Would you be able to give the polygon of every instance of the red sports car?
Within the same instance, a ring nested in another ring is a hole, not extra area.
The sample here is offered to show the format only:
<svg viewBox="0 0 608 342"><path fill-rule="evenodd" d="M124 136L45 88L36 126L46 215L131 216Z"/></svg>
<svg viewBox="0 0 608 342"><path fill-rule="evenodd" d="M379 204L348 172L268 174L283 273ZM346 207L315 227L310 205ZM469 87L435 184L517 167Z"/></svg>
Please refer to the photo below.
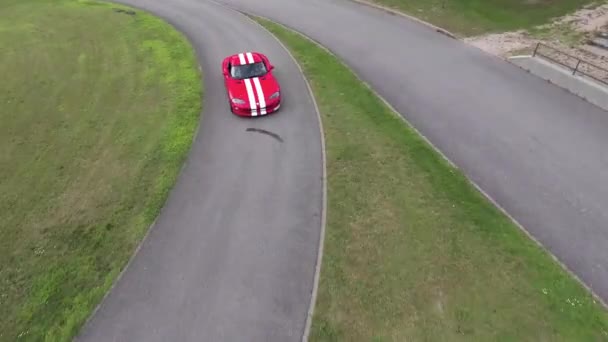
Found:
<svg viewBox="0 0 608 342"><path fill-rule="evenodd" d="M227 57L223 60L222 67L226 88L230 104L231 111L235 114L241 116L262 116L277 111L280 106L281 100L280 87L276 79L272 73L274 66L270 64L269 60L264 54L256 52L245 52L232 55Z"/></svg>

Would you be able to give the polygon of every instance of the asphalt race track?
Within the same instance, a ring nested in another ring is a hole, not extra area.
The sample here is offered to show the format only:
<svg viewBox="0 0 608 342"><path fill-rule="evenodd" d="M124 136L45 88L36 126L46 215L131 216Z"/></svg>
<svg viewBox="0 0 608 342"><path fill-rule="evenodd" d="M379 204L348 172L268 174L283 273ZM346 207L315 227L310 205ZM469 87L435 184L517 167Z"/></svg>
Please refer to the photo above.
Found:
<svg viewBox="0 0 608 342"><path fill-rule="evenodd" d="M159 219L128 269L78 338L87 341L293 341L301 339L312 287L321 221L322 201L322 159L319 129L314 107L296 66L273 38L239 14L205 0L128 0L132 4L162 16L188 35L201 57L206 89L203 120L189 160ZM218 0L229 7L270 18L310 36L338 55L491 197L601 296L608 298L608 113L503 61L411 21L345 0ZM255 120L238 119L229 114L223 90L219 64L223 56L242 50L256 50L267 53L276 66L287 103L277 115ZM279 135L283 143L267 135L246 128L263 129Z"/></svg>
<svg viewBox="0 0 608 342"><path fill-rule="evenodd" d="M303 334L312 291L321 226L323 191L323 166L320 130L317 113L304 79L291 57L271 35L241 14L207 2L178 3L146 0L129 3L161 15L189 35L199 54L205 82L203 117L188 160L159 218L126 271L77 338L83 341L172 341L300 341ZM241 51L259 51L265 53L276 67L275 73L281 84L284 102L278 113L252 119L240 118L230 113L221 72L222 57Z"/></svg>

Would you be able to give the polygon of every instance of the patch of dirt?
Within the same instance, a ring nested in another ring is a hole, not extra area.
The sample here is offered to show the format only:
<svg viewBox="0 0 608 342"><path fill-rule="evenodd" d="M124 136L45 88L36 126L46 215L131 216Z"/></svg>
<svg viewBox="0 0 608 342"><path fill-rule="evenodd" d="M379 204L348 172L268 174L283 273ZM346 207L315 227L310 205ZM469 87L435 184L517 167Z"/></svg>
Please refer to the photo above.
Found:
<svg viewBox="0 0 608 342"><path fill-rule="evenodd" d="M114 11L118 13L124 13L128 15L136 15L136 12L131 10L127 10L116 8L114 8Z"/></svg>
<svg viewBox="0 0 608 342"><path fill-rule="evenodd" d="M533 43L533 41L525 31L517 31L515 32L511 32L492 34L468 38L464 38L465 42L469 43L483 50L495 55L505 56L511 52L529 48Z"/></svg>
<svg viewBox="0 0 608 342"><path fill-rule="evenodd" d="M539 26L530 32L521 30L519 31L485 35L463 39L468 43L497 56L508 57L515 55L532 54L537 42L543 43L575 57L603 68L608 69L608 50L588 44L590 39L594 39L597 33L602 32L608 33L608 3L600 6L588 6L573 13L557 19L551 24ZM571 58L547 48L543 48L542 53L574 67L577 62L575 58ZM593 67L585 65L586 70Z"/></svg>
<svg viewBox="0 0 608 342"><path fill-rule="evenodd" d="M570 15L567 15L559 19L557 23L571 24L578 32L590 32L601 29L608 24L608 3L597 7L588 6L585 8L581 9Z"/></svg>

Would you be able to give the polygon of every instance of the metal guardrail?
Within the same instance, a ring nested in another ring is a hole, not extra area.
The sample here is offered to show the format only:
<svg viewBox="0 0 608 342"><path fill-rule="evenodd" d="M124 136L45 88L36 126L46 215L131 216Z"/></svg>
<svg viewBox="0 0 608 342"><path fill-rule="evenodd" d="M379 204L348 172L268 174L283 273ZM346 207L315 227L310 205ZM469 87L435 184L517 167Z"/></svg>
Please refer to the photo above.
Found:
<svg viewBox="0 0 608 342"><path fill-rule="evenodd" d="M536 46L533 53L533 57L538 55L560 65L572 70L572 75L580 74L593 79L608 86L608 70L574 56L550 46L539 42ZM553 56L551 54L543 52L542 48L547 48L554 53ZM572 60L576 63L574 67L568 64L565 60Z"/></svg>

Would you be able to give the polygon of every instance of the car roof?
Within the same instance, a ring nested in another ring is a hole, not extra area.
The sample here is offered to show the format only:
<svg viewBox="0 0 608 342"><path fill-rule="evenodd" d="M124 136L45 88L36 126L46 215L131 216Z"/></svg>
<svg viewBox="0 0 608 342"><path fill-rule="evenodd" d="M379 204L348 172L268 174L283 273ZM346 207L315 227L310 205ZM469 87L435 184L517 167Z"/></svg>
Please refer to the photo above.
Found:
<svg viewBox="0 0 608 342"><path fill-rule="evenodd" d="M261 62L263 61L262 54L258 52L240 52L242 53L237 53L228 57L231 65L238 65L251 64L253 59L253 63Z"/></svg>

